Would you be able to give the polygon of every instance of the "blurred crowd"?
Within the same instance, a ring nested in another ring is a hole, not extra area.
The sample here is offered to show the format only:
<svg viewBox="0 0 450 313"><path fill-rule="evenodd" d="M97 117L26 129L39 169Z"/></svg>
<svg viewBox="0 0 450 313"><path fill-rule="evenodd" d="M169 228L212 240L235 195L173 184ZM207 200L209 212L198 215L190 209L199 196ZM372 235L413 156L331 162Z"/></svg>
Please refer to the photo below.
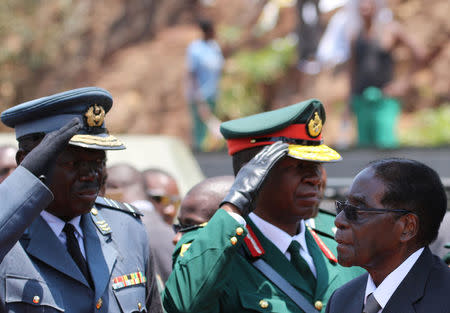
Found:
<svg viewBox="0 0 450 313"><path fill-rule="evenodd" d="M450 258L450 217L445 190L437 172L420 162L406 159L391 158L370 162L354 179L345 194L327 193L327 173L322 163L341 161L339 153L325 144L322 135L326 119L325 106L317 99L285 104L280 108L222 122L216 113L226 55L216 39L214 20L202 19L198 21L199 35L186 49L185 101L192 115L192 151L213 151L227 148L232 160L234 175L209 177L195 184L184 194L172 171L157 166L140 170L131 161L108 165L106 150L123 150L126 146L106 129L105 117L113 103L111 94L105 89L94 87L80 88L22 103L2 112L2 122L15 130L19 146L0 146L0 196L3 203L0 222L0 312L83 312L88 308L103 312L323 312L394 312L408 305L415 306L418 312L447 312ZM349 77L345 108L339 118L339 149L352 145L348 126L355 120L358 146L391 149L399 147L397 128L402 108L401 99L412 87L409 78L423 66L429 52L397 21L385 0L342 0L327 26L322 23L324 9L337 4L326 0L266 1L258 31L268 29L272 11L295 4L298 19L296 76L298 89L308 88L308 81L323 70L346 71ZM401 46L413 57L403 76L396 75L397 60L394 50Z"/></svg>

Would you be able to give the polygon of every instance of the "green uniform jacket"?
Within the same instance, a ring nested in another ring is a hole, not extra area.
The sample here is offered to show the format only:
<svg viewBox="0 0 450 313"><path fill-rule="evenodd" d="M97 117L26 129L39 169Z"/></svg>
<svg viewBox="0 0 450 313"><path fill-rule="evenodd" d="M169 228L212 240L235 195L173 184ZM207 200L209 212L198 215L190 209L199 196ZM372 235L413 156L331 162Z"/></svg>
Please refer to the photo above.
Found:
<svg viewBox="0 0 450 313"><path fill-rule="evenodd" d="M247 235L247 229L239 236L241 225L225 211L220 209L208 223L206 227L197 232L195 238L187 251L183 251L182 255L178 257L174 265L173 271L167 282L163 298L164 307L168 313L177 312L213 313L218 312L228 313L241 312L303 312L284 293L257 270L251 263L253 259L249 247L244 240ZM344 268L326 258L308 230L306 234L306 239L309 251L314 261L317 271L317 290L311 290L306 282L280 250L267 239L248 218L248 222L264 251L261 257L309 300L314 305L315 301L320 301L324 304L322 309L324 313L326 303L333 292L346 282L358 276L364 271L360 268ZM334 217L327 213L320 212L316 220L316 226L319 236L332 252L336 255L336 241L320 233L332 234ZM187 242L183 238L178 247ZM187 237L192 241L192 236Z"/></svg>

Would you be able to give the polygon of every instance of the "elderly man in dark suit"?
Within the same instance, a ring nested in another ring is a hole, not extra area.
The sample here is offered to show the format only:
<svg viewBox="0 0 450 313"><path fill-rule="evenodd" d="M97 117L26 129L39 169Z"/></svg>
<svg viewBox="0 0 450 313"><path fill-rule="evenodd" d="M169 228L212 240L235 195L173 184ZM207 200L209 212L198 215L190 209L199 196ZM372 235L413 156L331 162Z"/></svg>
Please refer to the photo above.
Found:
<svg viewBox="0 0 450 313"><path fill-rule="evenodd" d="M366 269L369 273L356 278L334 292L328 304L326 312L340 313L344 312L387 313L449 313L450 299L448 295L450 288L450 269L436 256L431 253L428 246L437 237L439 226L446 212L447 200L443 186L436 172L420 162L404 159L386 159L373 162L356 176L350 189L346 202L336 202L338 214L334 223L338 228L335 237L338 244L338 262L344 266L360 266Z"/></svg>

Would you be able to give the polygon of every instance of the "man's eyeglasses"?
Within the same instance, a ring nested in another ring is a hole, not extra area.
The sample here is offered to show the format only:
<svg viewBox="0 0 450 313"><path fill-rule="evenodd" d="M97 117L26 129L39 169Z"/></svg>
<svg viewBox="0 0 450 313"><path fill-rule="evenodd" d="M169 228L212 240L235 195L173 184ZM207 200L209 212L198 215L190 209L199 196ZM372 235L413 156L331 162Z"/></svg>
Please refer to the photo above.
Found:
<svg viewBox="0 0 450 313"><path fill-rule="evenodd" d="M174 196L164 195L153 193L149 191L147 191L148 196L149 196L156 202L164 206L167 206L171 204L178 208L179 204L180 206L181 200L179 196Z"/></svg>
<svg viewBox="0 0 450 313"><path fill-rule="evenodd" d="M335 205L337 214L338 214L343 211L347 220L351 222L355 222L358 221L358 212L369 212L376 213L380 214L389 212L402 213L406 214L407 213L412 213L412 211L400 209L391 209L369 208L360 208L356 206L352 205L347 202L337 201L335 201Z"/></svg>
<svg viewBox="0 0 450 313"><path fill-rule="evenodd" d="M205 226L206 226L207 223L198 224L192 225L185 225L180 223L178 224L173 224L172 227L175 233L182 232L187 232L201 228Z"/></svg>

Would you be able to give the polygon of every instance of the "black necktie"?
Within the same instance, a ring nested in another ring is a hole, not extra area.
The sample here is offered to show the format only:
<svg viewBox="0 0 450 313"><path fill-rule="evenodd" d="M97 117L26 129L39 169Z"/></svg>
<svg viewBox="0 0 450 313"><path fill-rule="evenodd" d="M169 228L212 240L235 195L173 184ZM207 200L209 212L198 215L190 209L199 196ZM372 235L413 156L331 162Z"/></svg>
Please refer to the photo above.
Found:
<svg viewBox="0 0 450 313"><path fill-rule="evenodd" d="M90 274L87 263L81 252L78 241L75 235L75 227L71 224L67 222L62 230L66 233L67 243L67 248L69 253L90 285L93 288L93 283Z"/></svg>
<svg viewBox="0 0 450 313"><path fill-rule="evenodd" d="M288 252L290 252L291 256L291 262L297 270L301 275L307 282L312 291L314 292L316 287L316 279L313 274L308 264L300 254L299 252L301 247L300 243L295 240L293 240L288 248Z"/></svg>
<svg viewBox="0 0 450 313"><path fill-rule="evenodd" d="M381 308L381 307L375 298L373 294L374 293L372 293L368 295L365 306L364 305L363 313L377 313Z"/></svg>

